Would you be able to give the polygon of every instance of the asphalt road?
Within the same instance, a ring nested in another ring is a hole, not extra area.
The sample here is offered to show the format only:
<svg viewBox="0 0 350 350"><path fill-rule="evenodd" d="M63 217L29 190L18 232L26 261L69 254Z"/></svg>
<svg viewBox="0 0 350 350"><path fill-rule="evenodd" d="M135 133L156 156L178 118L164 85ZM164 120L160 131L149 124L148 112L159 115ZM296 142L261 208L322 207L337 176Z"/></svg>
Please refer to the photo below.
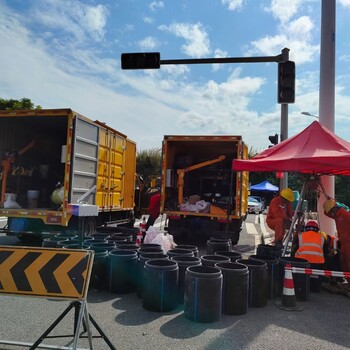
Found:
<svg viewBox="0 0 350 350"><path fill-rule="evenodd" d="M236 349L282 349L335 349L350 349L349 331L350 327L349 309L349 299L343 296L335 295L323 291L320 293L311 293L309 302L297 302L297 306L303 306L303 311L284 311L277 307L274 300L269 300L267 306L259 308L249 308L246 314L238 316L223 315L217 323L196 323L185 318L183 306L179 305L174 311L163 313L146 311L142 305L142 301L135 293L118 295L106 292L89 292L87 300L89 312L117 349L139 349L148 350L169 349L203 349L207 350ZM1 295L0 320L0 349L28 349L29 345L15 347L3 344L5 340L20 343L33 343L57 318L71 302L50 299ZM250 215L239 243L235 248L247 256L254 253L261 233L255 215ZM58 335L72 334L73 326L73 312L71 311L59 324L52 333ZM70 338L46 338L42 343L57 346L68 345ZM105 350L109 348L102 338L93 338L94 349ZM14 244L14 237L0 237L0 244ZM78 348L90 348L87 339L79 339ZM201 255L205 249L205 241L198 241ZM94 336L98 335L96 328L92 327Z"/></svg>

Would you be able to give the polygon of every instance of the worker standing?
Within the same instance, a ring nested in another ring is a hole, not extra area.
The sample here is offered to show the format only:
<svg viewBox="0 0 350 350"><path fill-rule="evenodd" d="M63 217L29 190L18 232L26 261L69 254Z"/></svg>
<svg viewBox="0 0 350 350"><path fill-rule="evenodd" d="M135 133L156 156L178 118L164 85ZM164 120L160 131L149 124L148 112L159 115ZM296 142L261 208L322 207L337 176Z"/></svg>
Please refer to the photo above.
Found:
<svg viewBox="0 0 350 350"><path fill-rule="evenodd" d="M325 244L327 244L322 234L320 233L318 224L315 220L310 220L305 224L303 231L299 232L294 238L293 242L292 255L296 258L303 259L307 260L310 264L310 268L314 269L323 270L325 261L324 254ZM317 275L310 275L310 292L321 292L321 286L322 278Z"/></svg>
<svg viewBox="0 0 350 350"><path fill-rule="evenodd" d="M286 228L287 230L290 227L294 213L291 204L294 200L294 195L293 191L289 188L281 189L279 196L272 199L270 204L269 209L266 220L267 226L275 232L275 237L274 242L275 246L281 246L284 244L282 243L284 236Z"/></svg>
<svg viewBox="0 0 350 350"><path fill-rule="evenodd" d="M350 226L350 213L342 207L338 206L336 202L331 199L329 199L324 202L323 206L325 215L335 220L336 227L339 241L340 241L340 265L343 272L350 272L350 234L349 230ZM348 283L347 288L350 289L350 279L346 279Z"/></svg>

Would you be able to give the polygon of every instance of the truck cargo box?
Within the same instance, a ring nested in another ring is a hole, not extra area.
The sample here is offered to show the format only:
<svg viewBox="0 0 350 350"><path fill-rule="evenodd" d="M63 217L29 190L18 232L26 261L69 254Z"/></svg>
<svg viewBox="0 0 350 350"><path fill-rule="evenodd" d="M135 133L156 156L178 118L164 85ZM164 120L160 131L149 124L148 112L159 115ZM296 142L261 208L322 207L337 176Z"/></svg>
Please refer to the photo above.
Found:
<svg viewBox="0 0 350 350"><path fill-rule="evenodd" d="M248 154L247 147L242 140L241 136L185 136L175 135L173 136L165 136L163 142L161 211L167 214L170 233L177 235L197 231L204 234L211 234L215 231L224 231L231 232L236 239L247 213L248 179L248 172L232 172L232 159L246 159Z"/></svg>

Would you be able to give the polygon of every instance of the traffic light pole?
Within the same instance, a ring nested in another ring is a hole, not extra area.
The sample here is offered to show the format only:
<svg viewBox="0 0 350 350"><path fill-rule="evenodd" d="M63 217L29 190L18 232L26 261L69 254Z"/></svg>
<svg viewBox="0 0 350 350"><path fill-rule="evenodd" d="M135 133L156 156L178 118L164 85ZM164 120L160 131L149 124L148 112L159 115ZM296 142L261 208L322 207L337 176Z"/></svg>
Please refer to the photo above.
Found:
<svg viewBox="0 0 350 350"><path fill-rule="evenodd" d="M288 137L288 104L282 102L281 107L281 113L280 134L280 138L281 142L287 139ZM289 173L285 172L283 177L280 180L280 190L281 190L288 187L288 174ZM288 48L284 48L281 55L282 57L282 61L288 61L289 59L289 50Z"/></svg>

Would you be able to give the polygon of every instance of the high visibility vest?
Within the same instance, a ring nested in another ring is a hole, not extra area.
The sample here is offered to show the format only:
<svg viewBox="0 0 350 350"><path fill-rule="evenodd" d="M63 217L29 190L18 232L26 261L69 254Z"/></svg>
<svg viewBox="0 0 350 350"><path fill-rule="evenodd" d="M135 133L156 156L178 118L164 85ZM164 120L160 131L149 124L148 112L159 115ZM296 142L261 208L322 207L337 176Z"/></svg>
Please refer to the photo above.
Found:
<svg viewBox="0 0 350 350"><path fill-rule="evenodd" d="M324 238L317 232L313 231L306 231L298 235L299 241L299 247L295 255L296 258L300 258L305 259L310 263L321 264L325 262L323 251Z"/></svg>

